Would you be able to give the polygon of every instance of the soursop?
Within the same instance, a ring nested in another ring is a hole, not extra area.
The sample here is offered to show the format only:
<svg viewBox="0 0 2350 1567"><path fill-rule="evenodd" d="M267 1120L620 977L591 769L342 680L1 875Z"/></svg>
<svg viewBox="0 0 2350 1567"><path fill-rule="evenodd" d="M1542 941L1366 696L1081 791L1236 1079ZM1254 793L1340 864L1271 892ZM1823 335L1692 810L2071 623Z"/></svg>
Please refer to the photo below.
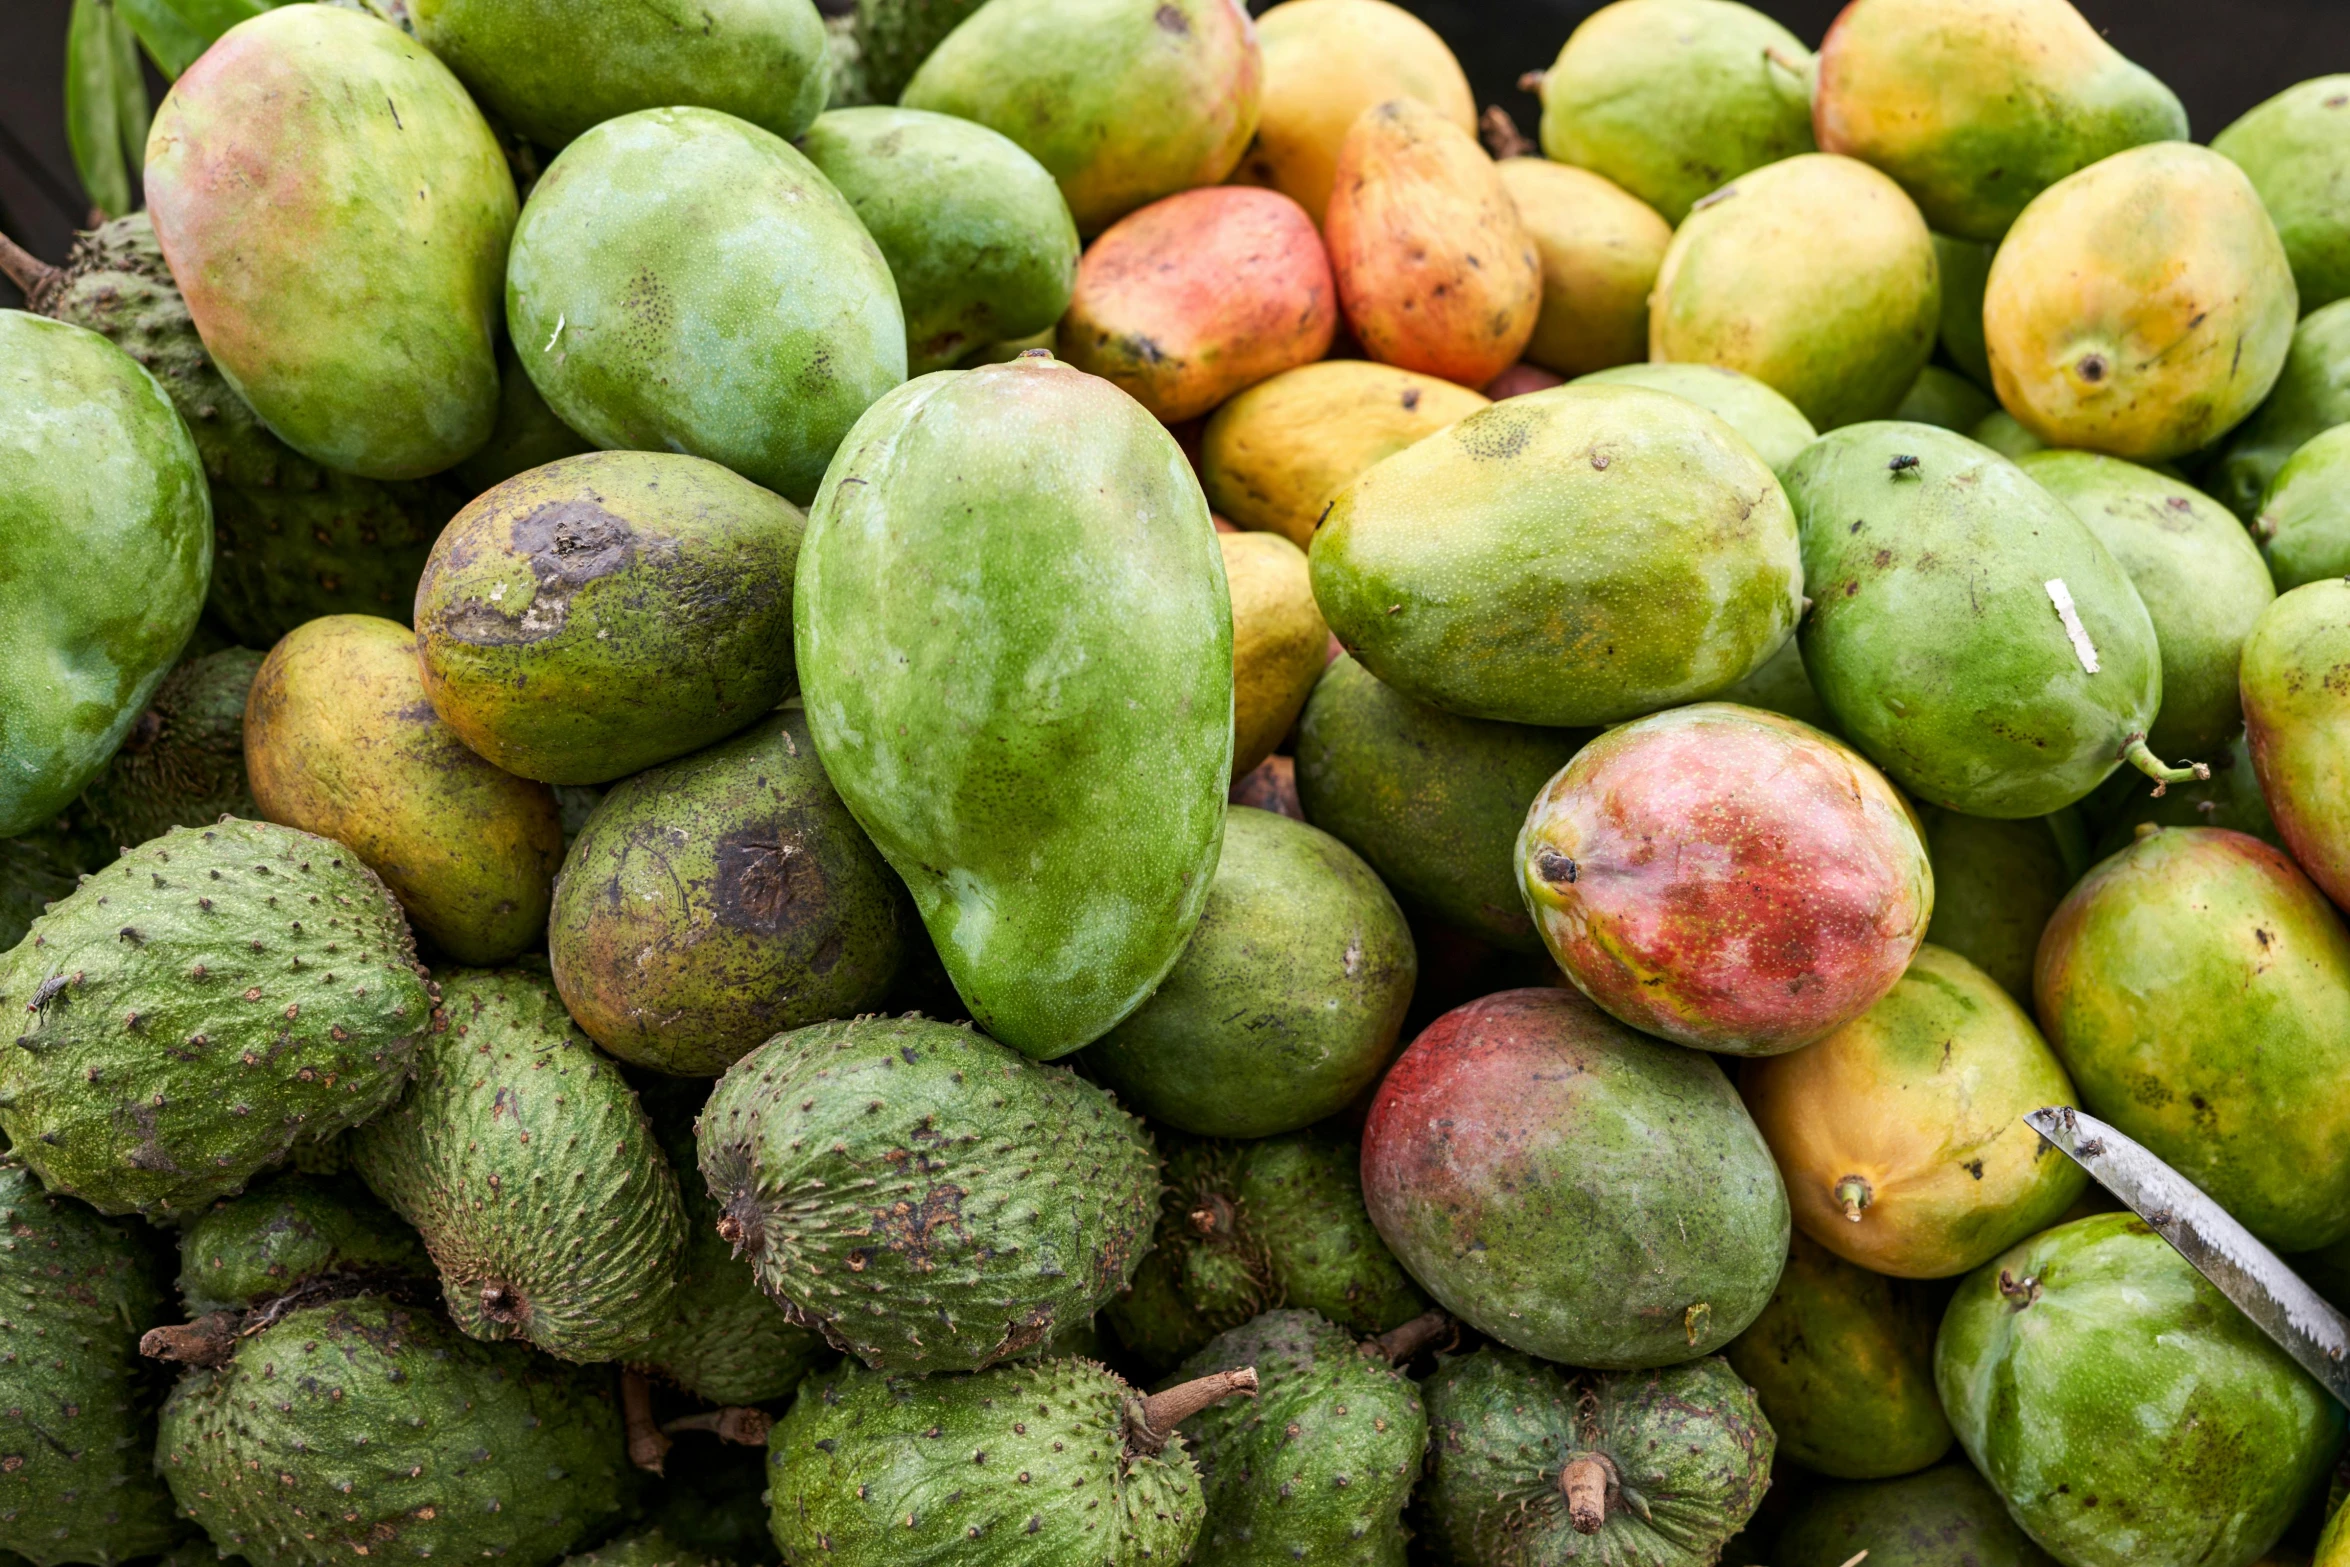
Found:
<svg viewBox="0 0 2350 1567"><path fill-rule="evenodd" d="M349 1294L361 1288L388 1289L403 1281L428 1282L436 1275L418 1234L349 1179L328 1179L289 1173L275 1176L236 1198L224 1200L190 1222L181 1235L179 1290L188 1312L200 1314L245 1309L317 1288Z"/></svg>
<svg viewBox="0 0 2350 1567"><path fill-rule="evenodd" d="M725 1567L724 1560L680 1545L655 1528L616 1539L594 1549L565 1558L563 1567Z"/></svg>
<svg viewBox="0 0 2350 1567"><path fill-rule="evenodd" d="M353 1135L353 1166L376 1194L419 1231L439 1270L452 1322L478 1340L524 1339L553 1355L584 1362L634 1358L664 1330L675 1293L685 1224L676 1183L632 1089L571 1021L548 979L522 971L455 971L441 984L446 1026L419 1051L414 1084L394 1107Z"/></svg>
<svg viewBox="0 0 2350 1567"><path fill-rule="evenodd" d="M246 698L265 655L242 647L182 661L166 678L108 766L84 790L81 807L94 828L119 845L141 844L178 826L202 827L225 815L252 818L259 816L244 769L243 726Z"/></svg>
<svg viewBox="0 0 2350 1567"><path fill-rule="evenodd" d="M741 1059L717 1082L697 1126L700 1167L724 1210L720 1232L750 1256L761 1286L837 1347L882 1370L975 1370L1023 1354L1094 1311L1130 1279L1158 1206L1157 1164L1147 1133L1105 1091L968 1029L910 1017L822 1023L778 1036Z"/></svg>
<svg viewBox="0 0 2350 1567"><path fill-rule="evenodd" d="M0 1129L45 1184L110 1212L179 1217L241 1189L255 1173L376 1114L400 1095L420 1039L432 1025L434 1000L399 905L375 875L338 843L274 824L229 819L206 828L178 828L131 851L51 908L0 962L0 1009L18 1020L17 1048L0 1055Z"/></svg>

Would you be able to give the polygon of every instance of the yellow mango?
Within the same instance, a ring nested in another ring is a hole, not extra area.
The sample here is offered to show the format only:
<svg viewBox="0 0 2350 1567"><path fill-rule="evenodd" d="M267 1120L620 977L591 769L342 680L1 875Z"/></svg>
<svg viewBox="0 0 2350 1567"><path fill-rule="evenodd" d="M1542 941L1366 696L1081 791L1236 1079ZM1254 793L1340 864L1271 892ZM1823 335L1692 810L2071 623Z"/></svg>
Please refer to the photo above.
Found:
<svg viewBox="0 0 2350 1567"><path fill-rule="evenodd" d="M1649 298L1672 236L1672 228L1654 209L1600 174L1536 156L1502 160L1498 169L1541 260L1542 282L1539 315L1523 356L1568 378L1647 358Z"/></svg>
<svg viewBox="0 0 2350 1567"><path fill-rule="evenodd" d="M1231 777L1240 780L1264 762L1293 724L1328 661L1329 631L1314 600L1305 553L1286 539L1270 533L1219 534L1231 600L1233 632L1235 744Z"/></svg>

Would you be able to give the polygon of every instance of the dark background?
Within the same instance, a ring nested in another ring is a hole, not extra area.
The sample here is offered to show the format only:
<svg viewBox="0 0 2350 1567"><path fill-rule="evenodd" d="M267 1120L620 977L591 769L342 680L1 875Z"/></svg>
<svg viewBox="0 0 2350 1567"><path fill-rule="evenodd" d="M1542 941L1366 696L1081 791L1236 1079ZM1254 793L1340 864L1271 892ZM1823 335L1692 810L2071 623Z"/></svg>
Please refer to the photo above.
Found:
<svg viewBox="0 0 2350 1567"><path fill-rule="evenodd" d="M2162 76L2186 102L2197 139L2206 139L2255 103L2305 77L2350 69L2350 4L2342 0L2077 0L2081 10L2122 52ZM67 149L62 116L62 61L69 0L0 0L0 228L46 259L61 259L86 208ZM1514 85L1525 70L1547 66L1573 27L1600 0L1402 0L1447 37L1470 76L1481 103L1501 103L1533 134L1539 106ZM1815 47L1841 0L1757 0L1758 5ZM16 304L15 292L0 280L0 304Z"/></svg>

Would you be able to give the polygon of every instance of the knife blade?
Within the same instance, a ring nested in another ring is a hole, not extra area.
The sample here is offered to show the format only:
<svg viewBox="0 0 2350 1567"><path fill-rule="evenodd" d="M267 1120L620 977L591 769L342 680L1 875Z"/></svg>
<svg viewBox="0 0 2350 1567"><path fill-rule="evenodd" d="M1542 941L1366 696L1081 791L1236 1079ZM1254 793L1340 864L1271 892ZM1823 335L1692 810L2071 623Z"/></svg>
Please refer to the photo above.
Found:
<svg viewBox="0 0 2350 1567"><path fill-rule="evenodd" d="M2069 1106L2055 1106L2030 1112L2024 1118L2044 1140L2074 1161L2157 1232L2338 1401L2350 1407L2350 1322L2211 1198L2144 1147L2100 1120Z"/></svg>

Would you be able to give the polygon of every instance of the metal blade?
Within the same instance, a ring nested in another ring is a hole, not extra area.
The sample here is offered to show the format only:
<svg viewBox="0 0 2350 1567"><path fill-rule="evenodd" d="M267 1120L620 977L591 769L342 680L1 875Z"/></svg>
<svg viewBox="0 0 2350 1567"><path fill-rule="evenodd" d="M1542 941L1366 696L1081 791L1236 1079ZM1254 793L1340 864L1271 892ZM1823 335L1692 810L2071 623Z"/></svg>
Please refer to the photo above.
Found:
<svg viewBox="0 0 2350 1567"><path fill-rule="evenodd" d="M2319 1296L2273 1252L2199 1189L2142 1146L2087 1113L2061 1106L2040 1109L2024 1116L2045 1141L2067 1155L2144 1220L2342 1404L2350 1407L2350 1320Z"/></svg>

